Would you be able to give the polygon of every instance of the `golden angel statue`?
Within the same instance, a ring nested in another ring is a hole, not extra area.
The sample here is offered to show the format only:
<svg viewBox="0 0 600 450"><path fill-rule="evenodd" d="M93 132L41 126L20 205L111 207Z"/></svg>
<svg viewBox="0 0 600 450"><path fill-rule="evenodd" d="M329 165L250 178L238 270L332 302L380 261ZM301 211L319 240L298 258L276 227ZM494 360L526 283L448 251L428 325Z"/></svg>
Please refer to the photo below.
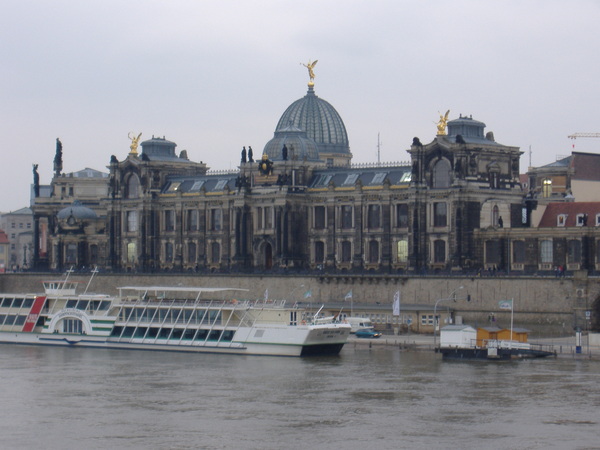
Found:
<svg viewBox="0 0 600 450"><path fill-rule="evenodd" d="M440 114L440 118L438 122L437 123L437 134L440 135L446 135L446 127L449 115L450 110L448 110L444 116Z"/></svg>
<svg viewBox="0 0 600 450"><path fill-rule="evenodd" d="M131 140L130 151L133 155L137 153L138 144L142 134L141 131L137 137L135 137L131 132L127 134L130 140Z"/></svg>
<svg viewBox="0 0 600 450"><path fill-rule="evenodd" d="M309 77L311 82L314 80L315 76L314 72L313 70L318 61L319 60L314 60L316 61L312 62L309 60L307 64L301 63L299 63L308 69Z"/></svg>

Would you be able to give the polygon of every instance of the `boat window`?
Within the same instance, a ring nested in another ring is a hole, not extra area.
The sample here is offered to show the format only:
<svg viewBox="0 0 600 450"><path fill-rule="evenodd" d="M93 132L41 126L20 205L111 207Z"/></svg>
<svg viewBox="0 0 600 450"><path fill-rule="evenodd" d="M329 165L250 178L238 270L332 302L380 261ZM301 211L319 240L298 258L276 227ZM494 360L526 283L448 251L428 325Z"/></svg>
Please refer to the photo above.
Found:
<svg viewBox="0 0 600 450"><path fill-rule="evenodd" d="M158 336L159 328L152 328L152 327L148 329L148 332L146 336L148 338L155 338Z"/></svg>
<svg viewBox="0 0 600 450"><path fill-rule="evenodd" d="M212 330L209 335L208 340L211 341L218 341L221 334L221 330Z"/></svg>
<svg viewBox="0 0 600 450"><path fill-rule="evenodd" d="M5 325L13 325L15 321L15 315L7 315L5 322Z"/></svg>
<svg viewBox="0 0 600 450"><path fill-rule="evenodd" d="M18 315L15 321L15 325L23 325L27 316L25 315Z"/></svg>
<svg viewBox="0 0 600 450"><path fill-rule="evenodd" d="M159 334L158 338L161 339L168 339L171 333L171 329L169 328L161 328Z"/></svg>
<svg viewBox="0 0 600 450"><path fill-rule="evenodd" d="M192 329L188 329L184 332L183 337L183 339L186 340L193 340L196 330Z"/></svg>
<svg viewBox="0 0 600 450"><path fill-rule="evenodd" d="M0 316L0 324L1 326L4 322L6 317L7 316L3 314L1 315Z"/></svg>
<svg viewBox="0 0 600 450"><path fill-rule="evenodd" d="M177 339L177 340L181 339L183 334L183 330L181 329L174 329L172 334L171 339Z"/></svg>
<svg viewBox="0 0 600 450"><path fill-rule="evenodd" d="M25 300L24 298L23 307L26 308L31 308L33 304L33 298L26 298Z"/></svg>
<svg viewBox="0 0 600 450"><path fill-rule="evenodd" d="M195 340L200 341L205 341L208 335L208 330L206 330L200 329L202 330L198 330L198 332L195 338Z"/></svg>
<svg viewBox="0 0 600 450"><path fill-rule="evenodd" d="M123 328L119 326L115 326L112 331L111 334L112 337L117 337L121 335L122 331Z"/></svg>
<svg viewBox="0 0 600 450"><path fill-rule="evenodd" d="M124 311L124 315L123 320L129 320L130 317L133 311L133 308L124 308L123 313Z"/></svg>
<svg viewBox="0 0 600 450"><path fill-rule="evenodd" d="M135 332L134 337L138 338L142 338L146 335L147 329L146 327L138 327Z"/></svg>
<svg viewBox="0 0 600 450"><path fill-rule="evenodd" d="M65 319L63 322L63 330L65 333L76 334L80 334L83 332L83 328L82 323L80 320L76 319Z"/></svg>
<svg viewBox="0 0 600 450"><path fill-rule="evenodd" d="M224 330L221 339L222 341L231 342L235 333L235 331L233 330Z"/></svg>
<svg viewBox="0 0 600 450"><path fill-rule="evenodd" d="M2 302L2 307L10 307L12 303L13 298L4 298Z"/></svg>
<svg viewBox="0 0 600 450"><path fill-rule="evenodd" d="M108 309L110 306L111 302L109 301L101 301L100 303L99 310L108 310Z"/></svg>
<svg viewBox="0 0 600 450"><path fill-rule="evenodd" d="M124 329L121 337L132 337L135 329L135 327L125 327Z"/></svg>
<svg viewBox="0 0 600 450"><path fill-rule="evenodd" d="M66 308L75 308L77 303L77 300L68 300L66 304Z"/></svg>
<svg viewBox="0 0 600 450"><path fill-rule="evenodd" d="M15 298L12 306L15 308L19 307L20 308L22 306L23 300L22 298Z"/></svg>
<svg viewBox="0 0 600 450"><path fill-rule="evenodd" d="M85 300L81 300L78 302L77 309L85 311L89 305L89 301Z"/></svg>

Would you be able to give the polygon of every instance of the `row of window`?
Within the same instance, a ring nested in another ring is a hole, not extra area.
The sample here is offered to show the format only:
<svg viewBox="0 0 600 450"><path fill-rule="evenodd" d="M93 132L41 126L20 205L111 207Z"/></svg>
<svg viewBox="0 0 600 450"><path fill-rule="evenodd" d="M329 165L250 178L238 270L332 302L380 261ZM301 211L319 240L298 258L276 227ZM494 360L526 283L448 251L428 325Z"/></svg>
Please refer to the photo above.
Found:
<svg viewBox="0 0 600 450"><path fill-rule="evenodd" d="M256 228L260 230L269 230L274 228L275 216L274 206L256 207ZM448 213L447 202L434 202L432 208L432 221L434 227L446 227L448 223ZM378 204L371 204L366 207L366 226L370 229L382 228L382 206ZM354 205L343 205L339 207L340 229L351 229L355 228ZM398 228L409 228L409 211L408 204L397 204L394 208L394 226ZM207 221L207 231L221 231L223 227L223 214L222 209L214 208L208 210ZM184 212L185 231L200 231L200 219L199 210L189 209ZM313 211L313 229L327 229L327 211L325 206L314 206ZM162 228L166 231L175 231L177 227L175 210L164 210L162 218ZM126 211L125 226L125 232L137 232L139 227L139 220L138 211Z"/></svg>
<svg viewBox="0 0 600 450"><path fill-rule="evenodd" d="M31 229L32 225L31 222L23 223L24 222L19 222L18 224L18 228L21 229L25 228L27 229ZM13 229L17 228L17 223L15 222L11 222L11 228ZM13 236L14 238L14 235Z"/></svg>
<svg viewBox="0 0 600 450"><path fill-rule="evenodd" d="M491 240L485 242L485 262L488 264L500 264L502 251L500 240ZM581 240L575 239L567 240L567 264L578 264L582 262L582 244ZM554 248L552 240L541 240L539 243L539 263L544 264L554 264ZM526 264L526 243L522 240L513 240L511 243L511 255L512 259L511 262L517 264ZM600 240L596 242L597 248L596 256L599 264L600 262Z"/></svg>
<svg viewBox="0 0 600 450"><path fill-rule="evenodd" d="M373 229L381 228L383 223L382 210L382 206L378 204L371 204L366 206L366 228ZM434 202L432 206L432 221L434 227L446 227L448 224L448 210L446 202ZM394 206L393 226L397 228L409 228L409 211L408 204L398 204ZM340 221L339 226L342 229L353 229L355 226L353 205L343 205L338 208L338 213ZM315 206L313 209L313 228L318 229L327 229L327 211L325 206Z"/></svg>
<svg viewBox="0 0 600 450"><path fill-rule="evenodd" d="M200 255L198 251L198 244L195 242L188 242L184 247L184 251L182 257L184 262L193 264L197 262ZM216 264L220 262L221 258L221 243L212 241L207 246L207 257L209 263ZM175 260L175 244L171 242L166 242L161 248L161 255L160 259L166 263L173 263ZM127 244L127 261L132 264L137 263L138 254L137 245L134 241Z"/></svg>
<svg viewBox="0 0 600 450"><path fill-rule="evenodd" d="M235 333L235 330L217 330L195 329L182 329L163 327L123 327L117 326L112 329L111 337L124 338L159 339L178 341L188 341L205 342L210 341L231 342Z"/></svg>
<svg viewBox="0 0 600 450"><path fill-rule="evenodd" d="M123 321L144 322L169 323L200 324L205 324L214 325L220 323L222 319L222 312L217 310L195 309L167 308L152 307L144 308L130 308L126 307L121 310L119 316L119 320Z"/></svg>
<svg viewBox="0 0 600 450"><path fill-rule="evenodd" d="M446 248L447 244L445 240L440 239L432 240L432 255L434 263L445 263L447 253ZM367 242L366 254L363 257L367 263L380 263L380 242L376 240L371 240ZM349 240L344 240L339 243L339 251L337 261L341 263L351 263L353 256L353 242ZM394 261L400 263L408 263L409 253L408 239L401 239L395 243L395 253ZM322 264L325 262L325 243L322 241L314 241L314 264Z"/></svg>
<svg viewBox="0 0 600 450"><path fill-rule="evenodd" d="M588 215L584 213L580 213L576 215L576 226L588 226ZM566 225L568 214L558 214L557 217L557 226L561 227L565 227ZM600 214L596 214L594 226L600 226Z"/></svg>

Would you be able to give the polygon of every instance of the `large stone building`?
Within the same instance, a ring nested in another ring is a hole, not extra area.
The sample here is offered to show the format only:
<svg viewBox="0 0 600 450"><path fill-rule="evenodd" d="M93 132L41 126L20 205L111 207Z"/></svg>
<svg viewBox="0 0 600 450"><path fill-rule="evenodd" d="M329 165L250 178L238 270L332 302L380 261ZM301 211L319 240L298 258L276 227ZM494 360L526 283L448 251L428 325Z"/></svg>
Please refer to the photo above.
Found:
<svg viewBox="0 0 600 450"><path fill-rule="evenodd" d="M280 117L273 136L259 155L243 148L238 170L228 173L210 173L206 164L190 161L185 151L175 154L176 143L156 137L141 143L140 154L135 137L124 160L111 156L108 177L96 171L92 176L55 174L50 196L37 196L33 205L36 240L35 265L40 268L61 269L68 266L98 265L111 270L236 271L300 271L406 273L473 270L486 264L475 234L478 229L504 230L525 226L523 195L519 178L519 148L498 144L482 122L464 116L447 122L442 117L433 141L423 145L417 137L407 151L411 161L405 165L353 165L345 123L332 105L316 95L312 81L306 96L292 103Z"/></svg>

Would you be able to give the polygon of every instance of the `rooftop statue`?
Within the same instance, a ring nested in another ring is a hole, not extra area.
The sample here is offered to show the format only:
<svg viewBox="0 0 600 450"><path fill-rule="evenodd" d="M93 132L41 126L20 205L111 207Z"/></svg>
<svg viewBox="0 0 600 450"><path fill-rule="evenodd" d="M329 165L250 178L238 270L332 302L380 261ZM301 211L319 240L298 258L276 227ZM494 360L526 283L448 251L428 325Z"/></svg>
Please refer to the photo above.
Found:
<svg viewBox="0 0 600 450"><path fill-rule="evenodd" d="M314 71L313 70L318 61L319 60L314 60L316 61L312 62L309 60L307 64L301 63L299 63L308 69L308 70L310 81L312 84L315 77Z"/></svg>
<svg viewBox="0 0 600 450"><path fill-rule="evenodd" d="M440 118L437 124L437 135L446 135L446 127L450 110L448 110L444 116L440 114Z"/></svg>
<svg viewBox="0 0 600 450"><path fill-rule="evenodd" d="M131 132L127 134L130 140L131 140L130 151L131 154L137 154L137 150L139 141L142 134L141 132L139 133L137 137L133 136Z"/></svg>

